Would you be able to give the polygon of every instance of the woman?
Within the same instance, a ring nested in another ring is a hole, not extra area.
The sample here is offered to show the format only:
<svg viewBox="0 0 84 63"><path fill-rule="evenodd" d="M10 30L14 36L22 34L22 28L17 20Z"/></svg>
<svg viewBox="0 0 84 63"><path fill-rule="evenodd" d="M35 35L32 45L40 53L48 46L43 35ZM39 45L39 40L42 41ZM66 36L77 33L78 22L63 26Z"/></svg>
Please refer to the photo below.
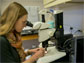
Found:
<svg viewBox="0 0 84 63"><path fill-rule="evenodd" d="M0 62L4 62L17 63L15 62L19 63L23 62L24 63L33 63L34 62L39 58L43 56L44 56L44 49L42 48L38 48L29 50L26 52L25 53L22 47L21 34L22 29L26 26L28 13L27 12L23 6L16 2L11 3L8 7L7 9L6 7L6 9L0 18L0 45L1 43L0 47L1 45L0 49L1 51L0 52L1 56L0 54L1 57ZM34 55L33 55L27 60L25 60L25 57L30 54L31 54L34 53Z"/></svg>

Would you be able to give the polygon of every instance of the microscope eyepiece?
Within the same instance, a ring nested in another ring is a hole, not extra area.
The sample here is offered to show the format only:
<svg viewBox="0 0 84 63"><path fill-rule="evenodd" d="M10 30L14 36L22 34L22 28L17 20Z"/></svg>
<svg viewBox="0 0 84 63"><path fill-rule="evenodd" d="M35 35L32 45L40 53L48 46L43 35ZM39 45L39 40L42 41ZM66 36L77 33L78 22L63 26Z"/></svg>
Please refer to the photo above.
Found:
<svg viewBox="0 0 84 63"><path fill-rule="evenodd" d="M27 21L26 26L33 27L33 24L31 22Z"/></svg>

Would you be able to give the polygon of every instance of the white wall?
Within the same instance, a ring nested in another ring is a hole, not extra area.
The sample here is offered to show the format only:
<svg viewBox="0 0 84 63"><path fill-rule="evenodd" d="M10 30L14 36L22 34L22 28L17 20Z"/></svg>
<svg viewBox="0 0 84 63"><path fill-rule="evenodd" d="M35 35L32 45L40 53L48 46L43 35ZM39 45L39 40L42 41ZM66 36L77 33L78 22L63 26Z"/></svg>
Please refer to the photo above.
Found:
<svg viewBox="0 0 84 63"><path fill-rule="evenodd" d="M4 0L2 1L1 10L1 14L4 10L10 3L16 1L14 2L19 2L20 3L24 6L40 6L40 9L44 8L43 7L43 3L42 2L44 1L40 0Z"/></svg>
<svg viewBox="0 0 84 63"><path fill-rule="evenodd" d="M64 12L64 26L66 31L69 31L69 28L70 26L73 27L73 32L72 30L73 33L77 31L76 30L80 29L81 31L83 29L82 24L83 26L82 22L83 24L83 5L79 4L75 4L72 6L70 6L66 8L63 8Z"/></svg>
<svg viewBox="0 0 84 63"><path fill-rule="evenodd" d="M84 28L83 29L84 25L84 24L83 20L84 22L83 18L84 20L83 14L83 10L84 12L83 8L83 4L79 3L70 3L63 6L60 6L59 9L62 10L63 10L64 14L63 18L64 17L63 23L64 21L64 28L65 32L71 32L70 29L70 27L73 27L73 29L72 33L76 32L78 29L81 30L83 30ZM54 9L56 8L55 6Z"/></svg>
<svg viewBox="0 0 84 63"><path fill-rule="evenodd" d="M83 35L84 33L84 3L83 5Z"/></svg>
<svg viewBox="0 0 84 63"><path fill-rule="evenodd" d="M43 7L43 0L2 0L2 5L0 6L1 8L1 14L2 14L6 7L12 2L17 2L23 5L24 6L40 6L40 10L39 8L40 11ZM28 27L26 27L26 29L31 29Z"/></svg>
<svg viewBox="0 0 84 63"><path fill-rule="evenodd" d="M1 0L0 1L0 16L1 14Z"/></svg>

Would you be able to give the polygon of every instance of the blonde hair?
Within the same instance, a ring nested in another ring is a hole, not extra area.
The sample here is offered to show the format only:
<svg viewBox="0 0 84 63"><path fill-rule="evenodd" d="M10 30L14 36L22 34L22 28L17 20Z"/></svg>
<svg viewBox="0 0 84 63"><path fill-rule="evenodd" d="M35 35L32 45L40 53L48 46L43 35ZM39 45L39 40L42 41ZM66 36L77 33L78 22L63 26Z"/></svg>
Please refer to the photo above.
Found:
<svg viewBox="0 0 84 63"><path fill-rule="evenodd" d="M1 17L0 15L0 35L5 35L9 33L14 27L15 24L17 20L23 16L28 14L26 10L23 6L16 2L14 2L10 4L3 13Z"/></svg>

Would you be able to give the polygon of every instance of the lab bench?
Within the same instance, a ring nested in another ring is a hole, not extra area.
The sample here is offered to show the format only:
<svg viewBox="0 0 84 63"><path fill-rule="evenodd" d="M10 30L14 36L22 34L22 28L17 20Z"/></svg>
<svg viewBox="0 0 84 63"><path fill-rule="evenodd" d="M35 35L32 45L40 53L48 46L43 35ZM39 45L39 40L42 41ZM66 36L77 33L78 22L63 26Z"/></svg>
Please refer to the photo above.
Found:
<svg viewBox="0 0 84 63"><path fill-rule="evenodd" d="M21 35L24 36L29 35L33 35L38 34L38 30L28 29L26 30L22 30Z"/></svg>
<svg viewBox="0 0 84 63"><path fill-rule="evenodd" d="M29 40L38 39L38 34L34 34L30 35L22 35L22 38L20 39L25 40Z"/></svg>
<svg viewBox="0 0 84 63"><path fill-rule="evenodd" d="M38 46L39 44L38 38L38 34L34 34L30 35L23 35L22 38L21 37L23 44L22 42L22 46L25 48L23 49L31 49Z"/></svg>
<svg viewBox="0 0 84 63"><path fill-rule="evenodd" d="M70 44L71 46L69 50L71 51L67 52L65 52L57 51L59 50L54 47L49 48L48 52L49 51L44 57L43 57L38 60L37 63L84 63L84 36L79 36L77 37L73 37L70 41L70 42L68 40L69 44L71 42L71 44ZM67 46L67 48L68 48L68 47ZM51 51L50 52L50 50L51 50Z"/></svg>

